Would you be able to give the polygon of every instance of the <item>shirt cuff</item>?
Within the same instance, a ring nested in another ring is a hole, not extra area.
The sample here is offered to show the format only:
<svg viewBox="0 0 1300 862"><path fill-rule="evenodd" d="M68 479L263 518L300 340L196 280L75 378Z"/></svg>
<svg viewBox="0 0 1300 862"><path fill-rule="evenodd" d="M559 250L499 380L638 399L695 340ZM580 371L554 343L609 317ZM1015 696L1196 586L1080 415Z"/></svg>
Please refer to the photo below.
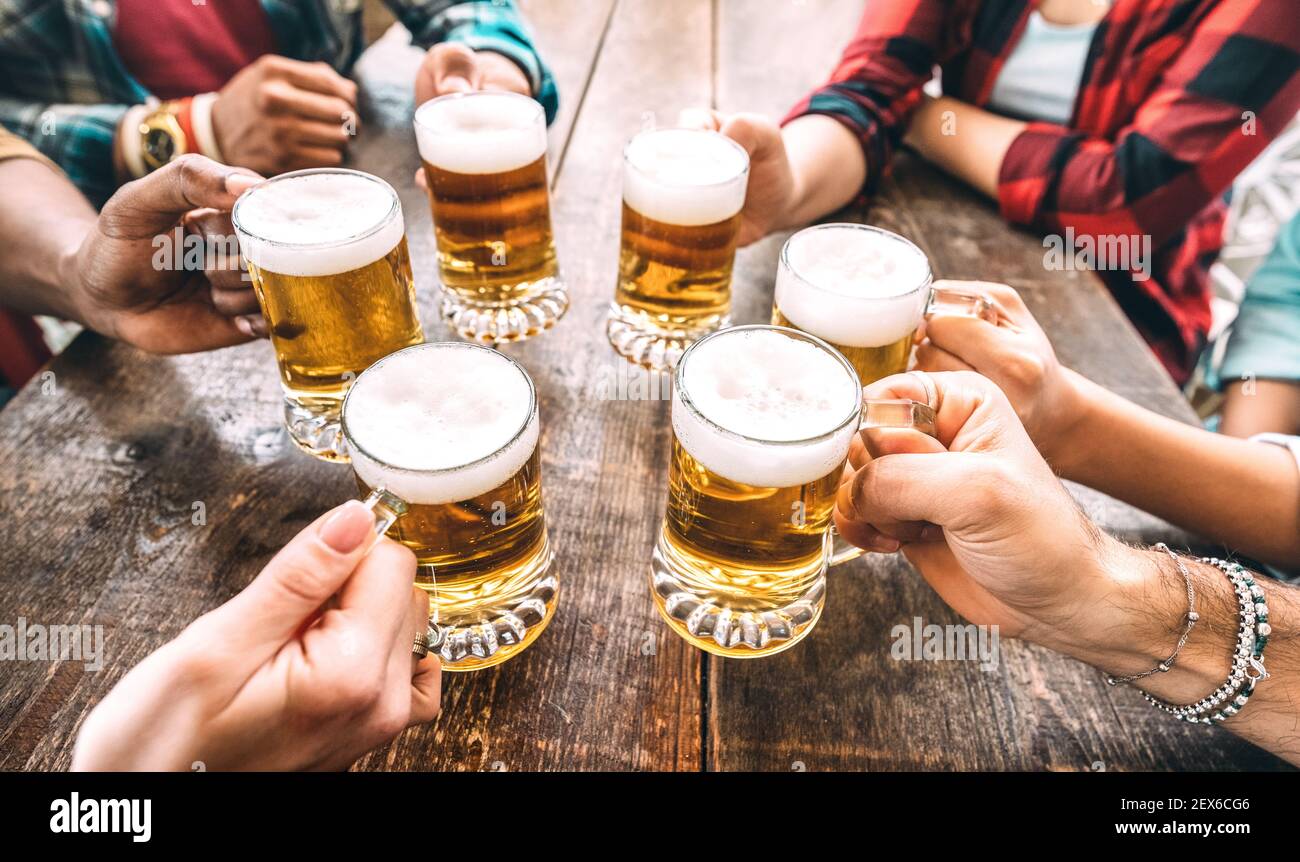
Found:
<svg viewBox="0 0 1300 862"><path fill-rule="evenodd" d="M1064 127L1050 123L1032 122L1012 141L999 168L998 197L1001 214L1008 222L1020 225L1031 225L1039 218L1044 198L1052 184L1052 178L1060 169L1060 153L1063 145L1072 145L1076 136Z"/></svg>

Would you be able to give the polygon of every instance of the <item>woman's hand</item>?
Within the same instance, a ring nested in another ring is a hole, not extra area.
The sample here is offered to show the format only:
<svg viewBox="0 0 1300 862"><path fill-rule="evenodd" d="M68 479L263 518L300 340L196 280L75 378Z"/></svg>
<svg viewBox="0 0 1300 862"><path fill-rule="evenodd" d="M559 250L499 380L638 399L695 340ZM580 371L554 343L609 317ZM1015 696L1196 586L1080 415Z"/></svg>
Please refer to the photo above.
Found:
<svg viewBox="0 0 1300 862"><path fill-rule="evenodd" d="M993 381L1005 393L1026 431L1044 457L1055 466L1078 453L1072 433L1084 410L1085 397L1077 374L1061 366L1048 339L1015 290L1005 284L965 281L937 281L934 285L982 294L992 300L997 310L997 324L971 317L936 315L926 321L917 351L917 369L930 372L974 371Z"/></svg>
<svg viewBox="0 0 1300 862"><path fill-rule="evenodd" d="M427 627L428 599L412 585L416 562L408 549L382 537L374 545L373 516L362 504L353 500L328 513L295 537L239 595L197 620L127 674L87 718L80 731L72 762L76 770L285 770L346 768L359 756L412 724L430 721L439 710L440 664L434 655L418 660L411 654L416 635Z"/></svg>
<svg viewBox="0 0 1300 862"><path fill-rule="evenodd" d="M937 440L907 428L866 430L849 456L855 474L840 487L835 514L835 525L846 540L866 549L887 552L900 548L942 598L970 622L999 626L1004 634L1057 645L1062 632L1098 624L1104 597L1114 589L1109 566L1116 544L1087 520L1036 450L1001 391L985 378L971 372L929 374L936 396L928 398L922 375L895 375L866 388L864 395L873 398L905 398L935 402Z"/></svg>

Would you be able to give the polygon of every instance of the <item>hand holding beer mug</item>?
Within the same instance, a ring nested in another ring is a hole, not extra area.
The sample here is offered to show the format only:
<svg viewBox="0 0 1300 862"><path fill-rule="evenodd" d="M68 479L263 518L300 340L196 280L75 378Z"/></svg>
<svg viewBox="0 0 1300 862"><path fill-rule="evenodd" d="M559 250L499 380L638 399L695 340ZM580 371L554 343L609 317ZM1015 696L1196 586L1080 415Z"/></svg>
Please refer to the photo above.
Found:
<svg viewBox="0 0 1300 862"><path fill-rule="evenodd" d="M240 198L233 209L233 223L276 351L285 397L284 416L291 439L303 450L324 460L343 461L348 457L340 447L339 418L343 400L354 377L383 355L423 341L400 202L394 189L378 177L345 169L316 169L283 174L253 187Z"/></svg>
<svg viewBox="0 0 1300 862"><path fill-rule="evenodd" d="M916 332L925 318L950 315L997 320L992 302L977 292L933 285L930 267L924 252L903 237L878 228L856 224L828 224L808 228L793 235L782 249L776 282L772 324L792 327L824 339L850 359L864 385L907 369Z"/></svg>
<svg viewBox="0 0 1300 862"><path fill-rule="evenodd" d="M618 353L632 362L653 370L670 369L693 341L729 324L731 274L748 180L749 156L739 144L716 132L688 129L664 129L644 131L631 139L624 152L622 227L618 283L607 326L607 336Z"/></svg>
<svg viewBox="0 0 1300 862"><path fill-rule="evenodd" d="M447 671L471 670L493 666L524 650L545 629L555 611L558 586L543 516L539 448L540 427L535 390L527 373L511 359L487 347L457 342L416 345L380 360L357 379L343 408L343 428L359 488L389 520L388 535L410 548L418 560L415 584L428 592L436 648Z"/></svg>
<svg viewBox="0 0 1300 862"><path fill-rule="evenodd" d="M1050 341L1017 292L1007 285L978 282L941 282L958 289L980 292L995 301L1001 314L996 326L985 321L953 317L934 318L926 323L925 337L916 350L917 368L928 371L974 370L993 381L1003 390L1039 451L1054 465L1068 464L1071 458L1087 455L1087 446L1080 446L1071 433L1086 409L1087 396L1082 390L1090 384L1078 374L1059 363Z"/></svg>
<svg viewBox="0 0 1300 862"><path fill-rule="evenodd" d="M559 273L551 226L546 162L547 134L543 107L532 98L508 92L483 91L444 95L420 106L415 115L415 128L432 210L442 288L442 315L464 339L496 344L527 339L554 325L568 308L568 295Z"/></svg>
<svg viewBox="0 0 1300 862"><path fill-rule="evenodd" d="M833 519L841 535L865 549L902 551L945 602L973 624L998 624L1005 636L1023 636L1067 652L1054 638L1062 630L1077 629L1079 621L1105 616L1107 585L1101 575L1120 545L1089 522L1034 447L1000 389L976 373L921 374L893 376L865 388L866 397L925 399L928 378L935 399L937 440L916 433L864 434L865 447L852 479L840 487Z"/></svg>

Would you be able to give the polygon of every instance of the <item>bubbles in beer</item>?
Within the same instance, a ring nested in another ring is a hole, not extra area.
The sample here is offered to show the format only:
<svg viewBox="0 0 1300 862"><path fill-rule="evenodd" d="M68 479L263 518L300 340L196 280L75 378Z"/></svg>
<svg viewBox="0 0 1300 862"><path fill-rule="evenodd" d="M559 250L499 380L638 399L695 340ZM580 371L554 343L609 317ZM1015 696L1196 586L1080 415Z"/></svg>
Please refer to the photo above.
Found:
<svg viewBox="0 0 1300 862"><path fill-rule="evenodd" d="M404 225L397 196L390 186L377 178L355 172L332 171L310 172L269 181L246 192L236 204L233 217L239 232L241 253L254 266L287 276L323 276L356 270L384 257L403 239Z"/></svg>
<svg viewBox="0 0 1300 862"><path fill-rule="evenodd" d="M537 445L539 425L530 383L522 369L498 352L468 344L431 342L386 357L360 376L348 396L344 418L349 437L361 451L351 452L355 472L370 488L383 486L412 504L436 504L468 500L502 485L523 467Z"/></svg>
<svg viewBox="0 0 1300 862"><path fill-rule="evenodd" d="M816 345L770 329L738 329L723 332L697 344L684 363L673 403L672 420L678 440L701 465L734 482L765 487L789 487L810 483L825 476L844 460L856 426L847 421L857 408L861 394L855 376L835 356ZM682 403L683 394L694 408L694 412Z"/></svg>

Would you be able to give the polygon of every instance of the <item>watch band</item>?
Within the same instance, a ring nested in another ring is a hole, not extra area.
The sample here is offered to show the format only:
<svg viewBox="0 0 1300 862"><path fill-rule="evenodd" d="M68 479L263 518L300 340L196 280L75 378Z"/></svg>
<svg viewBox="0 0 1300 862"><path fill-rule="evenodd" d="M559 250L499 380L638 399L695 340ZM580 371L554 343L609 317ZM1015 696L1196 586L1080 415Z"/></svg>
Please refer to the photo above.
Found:
<svg viewBox="0 0 1300 862"><path fill-rule="evenodd" d="M135 105L127 110L120 127L120 133L122 137L122 153L127 170L133 180L144 176L146 172L143 156L143 146L140 127L151 109L148 105Z"/></svg>
<svg viewBox="0 0 1300 862"><path fill-rule="evenodd" d="M216 161L225 163L217 143L212 118L212 108L218 95L215 91L194 96L190 105L190 117L196 148L201 154Z"/></svg>

